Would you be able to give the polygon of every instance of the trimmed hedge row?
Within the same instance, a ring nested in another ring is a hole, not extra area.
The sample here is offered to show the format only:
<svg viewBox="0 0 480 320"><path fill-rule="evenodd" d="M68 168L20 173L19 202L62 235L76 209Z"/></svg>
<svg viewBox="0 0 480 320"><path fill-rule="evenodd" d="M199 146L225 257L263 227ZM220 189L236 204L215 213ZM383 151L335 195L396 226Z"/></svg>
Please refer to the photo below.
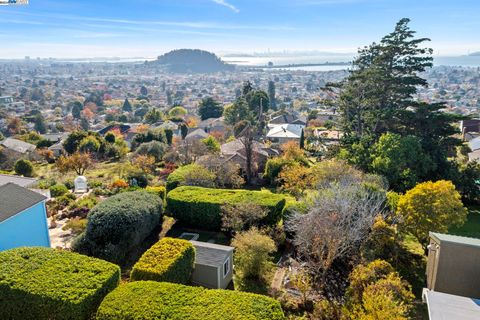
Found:
<svg viewBox="0 0 480 320"><path fill-rule="evenodd" d="M285 196L278 194L274 194L268 191L231 190L227 189L212 189L208 188L183 186L176 188L167 194L167 206L169 214L176 219L187 225L214 230L219 230L221 226L221 205L226 204L236 204L241 202L250 201L260 206L267 208L269 212L266 218L262 222L269 225L274 225L281 219L282 211L285 204Z"/></svg>
<svg viewBox="0 0 480 320"><path fill-rule="evenodd" d="M143 242L161 222L163 202L161 198L154 194L144 191L132 191L118 194L107 199L95 206L89 213L87 226L85 232L74 241L72 248L76 251L87 255L101 258L116 263L122 263L129 252Z"/></svg>
<svg viewBox="0 0 480 320"><path fill-rule="evenodd" d="M170 238L163 238L146 251L132 269L131 276L131 281L146 280L150 280L162 282L170 282L187 284L190 280L193 271L195 258L195 249L192 243L186 240Z"/></svg>
<svg viewBox="0 0 480 320"><path fill-rule="evenodd" d="M139 281L123 285L112 292L105 298L97 312L97 320L128 320L132 319L139 320L161 319L178 320L216 320L220 319L231 320L284 320L285 318L279 302L266 296L242 292L226 290L211 290L199 287L186 286L177 284L148 281Z"/></svg>
<svg viewBox="0 0 480 320"><path fill-rule="evenodd" d="M32 320L91 319L104 297L111 291L118 286L120 279L120 268L112 263L66 251L38 247L34 248L19 248L0 252L0 319L23 320Z"/></svg>

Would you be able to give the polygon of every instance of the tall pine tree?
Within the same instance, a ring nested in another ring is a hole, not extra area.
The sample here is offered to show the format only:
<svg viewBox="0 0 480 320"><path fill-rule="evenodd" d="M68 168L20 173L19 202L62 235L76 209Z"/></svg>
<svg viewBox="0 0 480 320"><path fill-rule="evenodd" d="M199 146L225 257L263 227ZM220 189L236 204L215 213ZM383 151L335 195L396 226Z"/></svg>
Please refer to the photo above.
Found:
<svg viewBox="0 0 480 320"><path fill-rule="evenodd" d="M128 99L126 98L123 105L122 110L125 112L131 112L133 110L131 105Z"/></svg>
<svg viewBox="0 0 480 320"><path fill-rule="evenodd" d="M457 116L447 114L441 111L443 105L420 102L415 99L418 87L427 87L427 81L419 75L432 65L432 49L423 47L428 38L415 38L415 32L408 27L410 19L401 19L397 24L394 31L381 39L381 41L359 50L358 56L354 61L350 75L342 83L328 86L332 89L336 88L340 89L337 105L341 115L341 123L344 134L342 155L350 161L364 170L375 172L371 150L377 148L380 138L388 132L402 136L415 136L421 144L421 152L435 164L427 174L414 174L432 179L444 177L450 166L447 155L459 142L451 136L457 131L453 125L458 120ZM416 170L412 167L405 170Z"/></svg>

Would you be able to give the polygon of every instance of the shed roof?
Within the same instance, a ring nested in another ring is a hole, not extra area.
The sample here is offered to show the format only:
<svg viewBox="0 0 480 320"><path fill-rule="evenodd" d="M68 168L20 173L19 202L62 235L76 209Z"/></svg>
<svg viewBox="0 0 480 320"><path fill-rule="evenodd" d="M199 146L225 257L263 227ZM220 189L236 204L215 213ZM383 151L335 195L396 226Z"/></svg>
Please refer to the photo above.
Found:
<svg viewBox="0 0 480 320"><path fill-rule="evenodd" d="M480 247L480 239L468 237L459 236L446 234L436 233L430 232L430 236L438 241L443 242L447 242L460 244L478 247Z"/></svg>
<svg viewBox="0 0 480 320"><path fill-rule="evenodd" d="M29 187L33 185L37 182L37 179L33 178L24 177L15 175L0 174L0 186L4 185L8 183L14 183L20 186L25 187Z"/></svg>
<svg viewBox="0 0 480 320"><path fill-rule="evenodd" d="M480 137L477 137L469 141L469 143L468 143L471 150L474 151L480 149Z"/></svg>
<svg viewBox="0 0 480 320"><path fill-rule="evenodd" d="M234 249L233 247L204 242L194 241L190 241L195 247L195 263L205 265L217 267L222 267L224 262L230 254Z"/></svg>
<svg viewBox="0 0 480 320"><path fill-rule="evenodd" d="M203 129L199 128L198 128L187 134L187 135L185 138L185 140L196 139L203 139L208 137L209 136Z"/></svg>
<svg viewBox="0 0 480 320"><path fill-rule="evenodd" d="M429 320L469 320L480 319L480 300L438 292L427 290L424 296L428 306Z"/></svg>
<svg viewBox="0 0 480 320"><path fill-rule="evenodd" d="M30 152L36 149L36 146L32 144L16 139L12 138L8 138L1 142L3 146L7 148L15 151L21 153L25 153Z"/></svg>
<svg viewBox="0 0 480 320"><path fill-rule="evenodd" d="M22 187L17 185L13 183L8 183L0 187L0 223L7 219L29 208L38 203L47 199L46 197L38 193Z"/></svg>

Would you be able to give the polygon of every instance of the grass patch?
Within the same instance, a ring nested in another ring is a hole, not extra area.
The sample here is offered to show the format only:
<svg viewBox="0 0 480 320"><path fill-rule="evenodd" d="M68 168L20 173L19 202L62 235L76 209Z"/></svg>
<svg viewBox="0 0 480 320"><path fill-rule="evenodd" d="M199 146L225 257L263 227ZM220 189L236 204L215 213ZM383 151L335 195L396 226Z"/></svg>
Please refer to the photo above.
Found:
<svg viewBox="0 0 480 320"><path fill-rule="evenodd" d="M468 211L467 221L460 227L456 227L449 229L449 233L456 235L469 237L480 238L480 206L468 206L469 213Z"/></svg>

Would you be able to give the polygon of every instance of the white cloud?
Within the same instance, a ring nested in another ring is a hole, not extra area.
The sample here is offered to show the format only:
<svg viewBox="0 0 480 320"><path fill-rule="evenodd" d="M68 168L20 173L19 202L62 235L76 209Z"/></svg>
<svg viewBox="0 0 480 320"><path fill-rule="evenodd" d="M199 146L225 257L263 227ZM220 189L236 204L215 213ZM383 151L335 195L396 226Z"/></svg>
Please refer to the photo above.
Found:
<svg viewBox="0 0 480 320"><path fill-rule="evenodd" d="M213 2L226 7L230 9L236 13L239 13L240 11L237 7L228 2L224 0L212 0Z"/></svg>

